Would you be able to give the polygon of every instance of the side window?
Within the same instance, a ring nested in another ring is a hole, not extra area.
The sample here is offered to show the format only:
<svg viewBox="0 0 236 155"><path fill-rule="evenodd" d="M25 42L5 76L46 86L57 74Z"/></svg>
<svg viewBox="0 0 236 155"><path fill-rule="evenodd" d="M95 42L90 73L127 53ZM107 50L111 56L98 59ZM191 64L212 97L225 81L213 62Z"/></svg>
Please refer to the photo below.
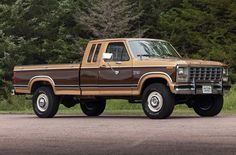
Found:
<svg viewBox="0 0 236 155"><path fill-rule="evenodd" d="M89 56L88 57L87 62L91 62L92 58L96 45L97 44L93 44L90 50Z"/></svg>
<svg viewBox="0 0 236 155"><path fill-rule="evenodd" d="M109 43L107 48L106 53L111 53L113 54L112 61L128 61L129 59L129 57L125 46L123 42L118 42L114 43Z"/></svg>
<svg viewBox="0 0 236 155"><path fill-rule="evenodd" d="M97 58L101 47L101 44L98 44L96 49L95 52L94 56L93 57L93 62L97 62Z"/></svg>

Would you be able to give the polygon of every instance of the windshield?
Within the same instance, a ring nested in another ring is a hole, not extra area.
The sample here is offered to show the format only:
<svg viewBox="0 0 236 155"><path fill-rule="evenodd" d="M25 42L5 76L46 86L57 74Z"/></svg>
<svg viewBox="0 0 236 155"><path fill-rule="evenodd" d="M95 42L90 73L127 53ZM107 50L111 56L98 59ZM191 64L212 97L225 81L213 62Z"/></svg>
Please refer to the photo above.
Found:
<svg viewBox="0 0 236 155"><path fill-rule="evenodd" d="M146 57L153 57L168 58L166 57L180 58L180 56L172 46L170 43L162 41L154 40L132 40L128 42L130 43L129 44L131 49L135 57L141 57L139 58Z"/></svg>

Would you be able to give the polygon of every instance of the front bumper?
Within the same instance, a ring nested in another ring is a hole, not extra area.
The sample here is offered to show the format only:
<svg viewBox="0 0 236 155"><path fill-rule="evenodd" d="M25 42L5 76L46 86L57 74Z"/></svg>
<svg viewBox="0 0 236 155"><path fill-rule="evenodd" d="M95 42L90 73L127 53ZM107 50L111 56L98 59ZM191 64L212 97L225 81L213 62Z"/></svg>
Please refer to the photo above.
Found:
<svg viewBox="0 0 236 155"><path fill-rule="evenodd" d="M175 94L190 94L194 95L201 94L223 94L229 91L231 87L229 84L221 83L223 82L219 82L217 83L189 83L175 84L174 86L174 90ZM212 90L211 93L204 93L203 90L203 86L211 86Z"/></svg>

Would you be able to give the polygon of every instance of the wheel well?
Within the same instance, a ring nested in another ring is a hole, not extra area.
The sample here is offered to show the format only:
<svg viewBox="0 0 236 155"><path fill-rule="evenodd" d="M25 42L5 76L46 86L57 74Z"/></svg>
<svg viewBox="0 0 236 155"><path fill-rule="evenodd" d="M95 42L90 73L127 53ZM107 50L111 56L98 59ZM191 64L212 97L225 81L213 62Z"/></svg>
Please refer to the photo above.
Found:
<svg viewBox="0 0 236 155"><path fill-rule="evenodd" d="M149 78L151 79L147 79L144 83L142 87L142 90L141 94L142 94L146 87L150 85L150 84L157 83L161 83L167 85L168 84L166 79L160 78Z"/></svg>
<svg viewBox="0 0 236 155"><path fill-rule="evenodd" d="M53 89L50 83L46 81L38 81L34 82L31 88L31 93L33 93L40 87L45 86L50 87L53 91Z"/></svg>

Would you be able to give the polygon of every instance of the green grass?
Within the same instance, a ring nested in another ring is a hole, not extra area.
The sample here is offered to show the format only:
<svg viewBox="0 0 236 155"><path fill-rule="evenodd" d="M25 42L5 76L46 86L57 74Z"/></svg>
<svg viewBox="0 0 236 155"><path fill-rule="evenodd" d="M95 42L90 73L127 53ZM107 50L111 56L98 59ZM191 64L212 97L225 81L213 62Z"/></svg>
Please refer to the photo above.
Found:
<svg viewBox="0 0 236 155"><path fill-rule="evenodd" d="M29 100L25 99L25 96L13 96L7 100L4 100L0 101L0 113L33 113L32 107L31 104L31 100ZM129 101L123 100L108 100L106 109L105 110L105 114L113 114L140 115L144 115L142 109L141 104L131 104L127 102ZM236 85L233 85L229 93L226 94L224 98L225 102L224 107L222 111L225 113L236 113ZM82 113L79 105L77 105L69 109L60 104L59 113L68 114L80 114ZM174 110L174 114L194 114L193 110L188 108L186 105L177 105Z"/></svg>

